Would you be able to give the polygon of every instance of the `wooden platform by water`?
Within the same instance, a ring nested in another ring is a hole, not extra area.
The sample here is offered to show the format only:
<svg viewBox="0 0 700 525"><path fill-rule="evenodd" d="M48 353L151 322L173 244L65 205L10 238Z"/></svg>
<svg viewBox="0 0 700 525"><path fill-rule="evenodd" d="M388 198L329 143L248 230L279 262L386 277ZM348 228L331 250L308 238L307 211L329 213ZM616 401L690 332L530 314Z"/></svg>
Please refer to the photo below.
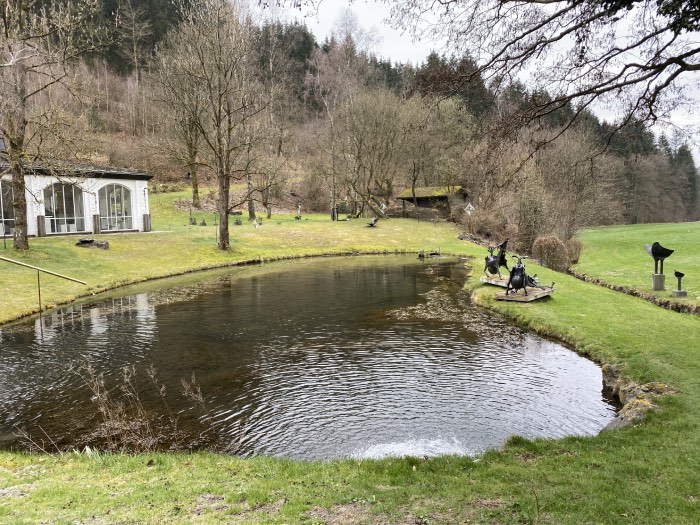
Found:
<svg viewBox="0 0 700 525"><path fill-rule="evenodd" d="M480 278L480 282L506 288L509 279L508 276L503 277L500 279L497 278L497 276L492 277L488 276L483 276Z"/></svg>
<svg viewBox="0 0 700 525"><path fill-rule="evenodd" d="M507 296L505 292L498 292L495 297L498 300L521 302L529 302L550 296L557 289L548 287L543 289L537 288L528 288L527 295L521 290L514 292L510 292Z"/></svg>

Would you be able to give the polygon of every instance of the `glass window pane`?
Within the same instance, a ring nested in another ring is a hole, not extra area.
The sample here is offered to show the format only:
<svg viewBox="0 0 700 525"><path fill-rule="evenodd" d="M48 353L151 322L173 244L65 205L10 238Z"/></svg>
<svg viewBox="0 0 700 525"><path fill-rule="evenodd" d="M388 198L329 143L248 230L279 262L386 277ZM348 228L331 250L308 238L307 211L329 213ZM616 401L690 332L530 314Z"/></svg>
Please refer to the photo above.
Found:
<svg viewBox="0 0 700 525"><path fill-rule="evenodd" d="M63 188L65 207L64 209L65 217L70 220L73 220L75 216L74 197L74 187L68 185L64 185Z"/></svg>
<svg viewBox="0 0 700 525"><path fill-rule="evenodd" d="M2 199L2 206L0 212L4 220L14 219L13 205L12 200L13 200L12 193L11 183L8 181L2 181L0 184L0 199Z"/></svg>
<svg viewBox="0 0 700 525"><path fill-rule="evenodd" d="M113 185L110 185L109 196L109 216L113 218L116 213L116 190Z"/></svg>
<svg viewBox="0 0 700 525"><path fill-rule="evenodd" d="M131 207L131 203L130 192L127 188L123 188L124 210L124 215L127 216L131 216L132 214ZM130 225L129 228L131 228Z"/></svg>
<svg viewBox="0 0 700 525"><path fill-rule="evenodd" d="M44 199L45 217L53 217L55 214L54 205L53 190L53 186L50 186L44 189Z"/></svg>
<svg viewBox="0 0 700 525"><path fill-rule="evenodd" d="M129 189L119 184L109 184L98 191L99 209L102 230L127 229L132 229L130 217L132 208Z"/></svg>
<svg viewBox="0 0 700 525"><path fill-rule="evenodd" d="M108 195L106 187L99 190L98 194L99 200L99 213L100 217L107 217L108 213Z"/></svg>
<svg viewBox="0 0 700 525"><path fill-rule="evenodd" d="M83 197L81 188L71 184L66 184L58 182L44 189L43 193L44 197L44 213L46 220L46 228L47 232L53 233L85 231L84 221ZM81 221L79 227L78 224L79 220Z"/></svg>
<svg viewBox="0 0 700 525"><path fill-rule="evenodd" d="M75 192L76 217L80 218L84 218L83 197L83 191L76 187Z"/></svg>
<svg viewBox="0 0 700 525"><path fill-rule="evenodd" d="M63 186L59 184L54 184L53 189L55 200L55 217L65 217L65 212L64 191Z"/></svg>

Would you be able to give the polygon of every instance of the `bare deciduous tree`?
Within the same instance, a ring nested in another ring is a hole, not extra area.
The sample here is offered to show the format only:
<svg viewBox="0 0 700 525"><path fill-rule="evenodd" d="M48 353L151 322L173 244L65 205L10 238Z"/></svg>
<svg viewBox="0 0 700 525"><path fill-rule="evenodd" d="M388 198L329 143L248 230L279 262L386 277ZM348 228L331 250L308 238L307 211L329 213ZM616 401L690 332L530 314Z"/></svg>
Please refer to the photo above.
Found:
<svg viewBox="0 0 700 525"><path fill-rule="evenodd" d="M147 54L145 47L146 40L152 36L152 30L151 25L146 18L146 12L144 7L136 5L130 0L121 0L119 3L119 9L117 13L117 33L122 46L119 51L130 63L136 75L137 82L140 82L141 76L141 69L145 62Z"/></svg>
<svg viewBox="0 0 700 525"><path fill-rule="evenodd" d="M347 40L340 44L335 43L326 51L317 48L312 58L312 73L308 75L306 82L310 92L321 101L329 127L328 137L328 146L329 160L327 169L331 187L331 213L334 220L338 194L337 137L337 131L336 127L339 108L359 86L356 70L353 66L354 54L349 47L351 40Z"/></svg>
<svg viewBox="0 0 700 525"><path fill-rule="evenodd" d="M178 49L182 59L183 74L199 85L204 105L203 111L196 121L202 140L203 159L216 176L218 186L219 240L218 247L222 250L228 250L230 246L228 217L231 209L230 196L231 179L239 179L246 175L245 156L249 143L248 123L261 111L259 88L254 79L252 41L249 21L245 19L237 6L225 0L202 0L182 9L182 21L174 38L179 40Z"/></svg>
<svg viewBox="0 0 700 525"><path fill-rule="evenodd" d="M409 128L406 124L407 114L398 97L386 90L365 90L348 99L343 108L339 144L341 148L346 186L354 193L378 216L383 216L390 197L394 195L394 186L402 169L402 156L407 140Z"/></svg>
<svg viewBox="0 0 700 525"><path fill-rule="evenodd" d="M42 141L42 129L46 129L53 110L45 105L43 95L53 87L68 83L71 78L70 68L80 56L94 49L100 41L99 27L96 22L100 7L99 0L59 0L40 4L30 0L6 0L0 3L0 121L0 133L4 138L6 156L12 178L14 221L14 249L28 250L26 186L24 177L28 159L36 159L42 152L35 147Z"/></svg>
<svg viewBox="0 0 700 525"><path fill-rule="evenodd" d="M466 167L463 161L463 152L472 148L474 121L472 116L453 98L440 100L429 97L423 99L413 97L404 103L404 111L407 116L405 123L408 135L405 155L407 179L412 189L415 204L415 188L420 183L426 186L437 186L454 187L463 180Z"/></svg>
<svg viewBox="0 0 700 525"><path fill-rule="evenodd" d="M525 117L527 121L545 116L573 102L579 113L595 104L608 104L624 114L623 123L631 114L644 120L664 119L676 107L687 102L683 80L700 71L700 47L693 32L700 28L697 5L693 2L681 3L674 0L440 0L404 0L393 2L392 17L395 24L412 29L422 35L446 41L450 50L469 53L480 64L473 74L481 74L495 87L505 86L522 73L527 73L532 90L544 89L553 96L533 103Z"/></svg>
<svg viewBox="0 0 700 525"><path fill-rule="evenodd" d="M164 44L156 55L154 77L156 85L154 96L165 108L163 118L165 125L171 132L174 140L170 141L165 138L165 145L172 157L183 164L187 172L192 188L192 203L195 208L200 208L199 181L198 169L202 137L200 128L205 118L205 92L204 87L197 78L189 74L196 66L194 57L186 52L188 48L178 32L173 32L166 37ZM181 50L182 45L185 49Z"/></svg>

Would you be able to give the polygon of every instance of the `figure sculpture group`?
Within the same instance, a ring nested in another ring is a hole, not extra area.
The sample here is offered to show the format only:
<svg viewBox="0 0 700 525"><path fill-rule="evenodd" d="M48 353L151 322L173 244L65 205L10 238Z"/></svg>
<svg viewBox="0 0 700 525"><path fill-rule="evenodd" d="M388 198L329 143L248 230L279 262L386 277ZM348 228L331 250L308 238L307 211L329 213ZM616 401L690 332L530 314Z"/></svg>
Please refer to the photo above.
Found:
<svg viewBox="0 0 700 525"><path fill-rule="evenodd" d="M508 270L506 255L506 250L508 239L507 239L495 247L490 246L488 249L490 255L486 257L484 272L487 271L493 275L498 274L499 279L502 279L500 268L502 266ZM499 250L497 255L493 255L496 248Z"/></svg>
<svg viewBox="0 0 700 525"><path fill-rule="evenodd" d="M542 291L535 294L534 299L551 294L554 290L554 283L548 287L540 285L536 275L529 276L523 263L524 256L510 255L517 261L510 269L508 268L506 248L508 243L508 238L499 244L487 247L489 254L485 259L484 273L488 276L482 278L482 282L504 287L504 281L500 268L504 267L509 273L509 277L505 286L506 290L505 297L522 289L526 297L528 293L527 288L537 288ZM652 290L664 290L664 261L674 253L673 249L666 248L657 241L652 244L644 244L645 249L654 260L654 273L652 277ZM687 292L682 287L682 279L686 274L675 269L674 274L678 282L677 290L673 290L672 295L676 297L687 297ZM498 276L498 280L492 279L489 275ZM510 300L522 301L519 297ZM497 294L497 298L503 299L502 295Z"/></svg>
<svg viewBox="0 0 700 525"><path fill-rule="evenodd" d="M496 246L492 246L488 247L489 254L485 259L485 264L484 273L496 275L502 280L502 276L500 271L500 267L505 267L509 272L509 278L507 282L505 295L507 295L511 292L516 292L521 289L527 295L527 287L533 288L544 289L537 280L537 275L529 276L522 261L524 257L515 255L510 256L518 261L511 269L508 268L506 251L508 240L507 239ZM496 255L493 254L496 249L499 249Z"/></svg>

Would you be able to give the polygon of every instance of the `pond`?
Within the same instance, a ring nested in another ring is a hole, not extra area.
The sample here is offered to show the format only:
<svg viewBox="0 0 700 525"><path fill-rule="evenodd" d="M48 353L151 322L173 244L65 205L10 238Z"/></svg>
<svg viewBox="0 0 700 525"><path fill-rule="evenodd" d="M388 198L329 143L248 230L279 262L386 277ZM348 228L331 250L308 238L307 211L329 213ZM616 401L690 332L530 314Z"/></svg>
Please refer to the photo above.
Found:
<svg viewBox="0 0 700 525"><path fill-rule="evenodd" d="M402 455L477 454L503 444L509 436L552 437L596 434L615 417L615 406L603 396L601 368L559 344L531 334L471 304L462 288L466 278L464 262L441 259L421 261L407 255L294 261L203 274L127 289L121 297L92 301L56 311L43 319L43 334L38 318L0 329L0 448L17 448L29 444L65 448L100 445L100 439L110 439L100 407L123 411L122 424L135 425L140 415L163 422L157 444L159 448L208 448L245 455L259 454L301 459L362 458ZM88 388L101 373L105 384L97 391ZM134 378L124 377L124 366L136 372ZM183 382L189 385L190 396L183 396ZM190 394L199 387L202 398Z"/></svg>

